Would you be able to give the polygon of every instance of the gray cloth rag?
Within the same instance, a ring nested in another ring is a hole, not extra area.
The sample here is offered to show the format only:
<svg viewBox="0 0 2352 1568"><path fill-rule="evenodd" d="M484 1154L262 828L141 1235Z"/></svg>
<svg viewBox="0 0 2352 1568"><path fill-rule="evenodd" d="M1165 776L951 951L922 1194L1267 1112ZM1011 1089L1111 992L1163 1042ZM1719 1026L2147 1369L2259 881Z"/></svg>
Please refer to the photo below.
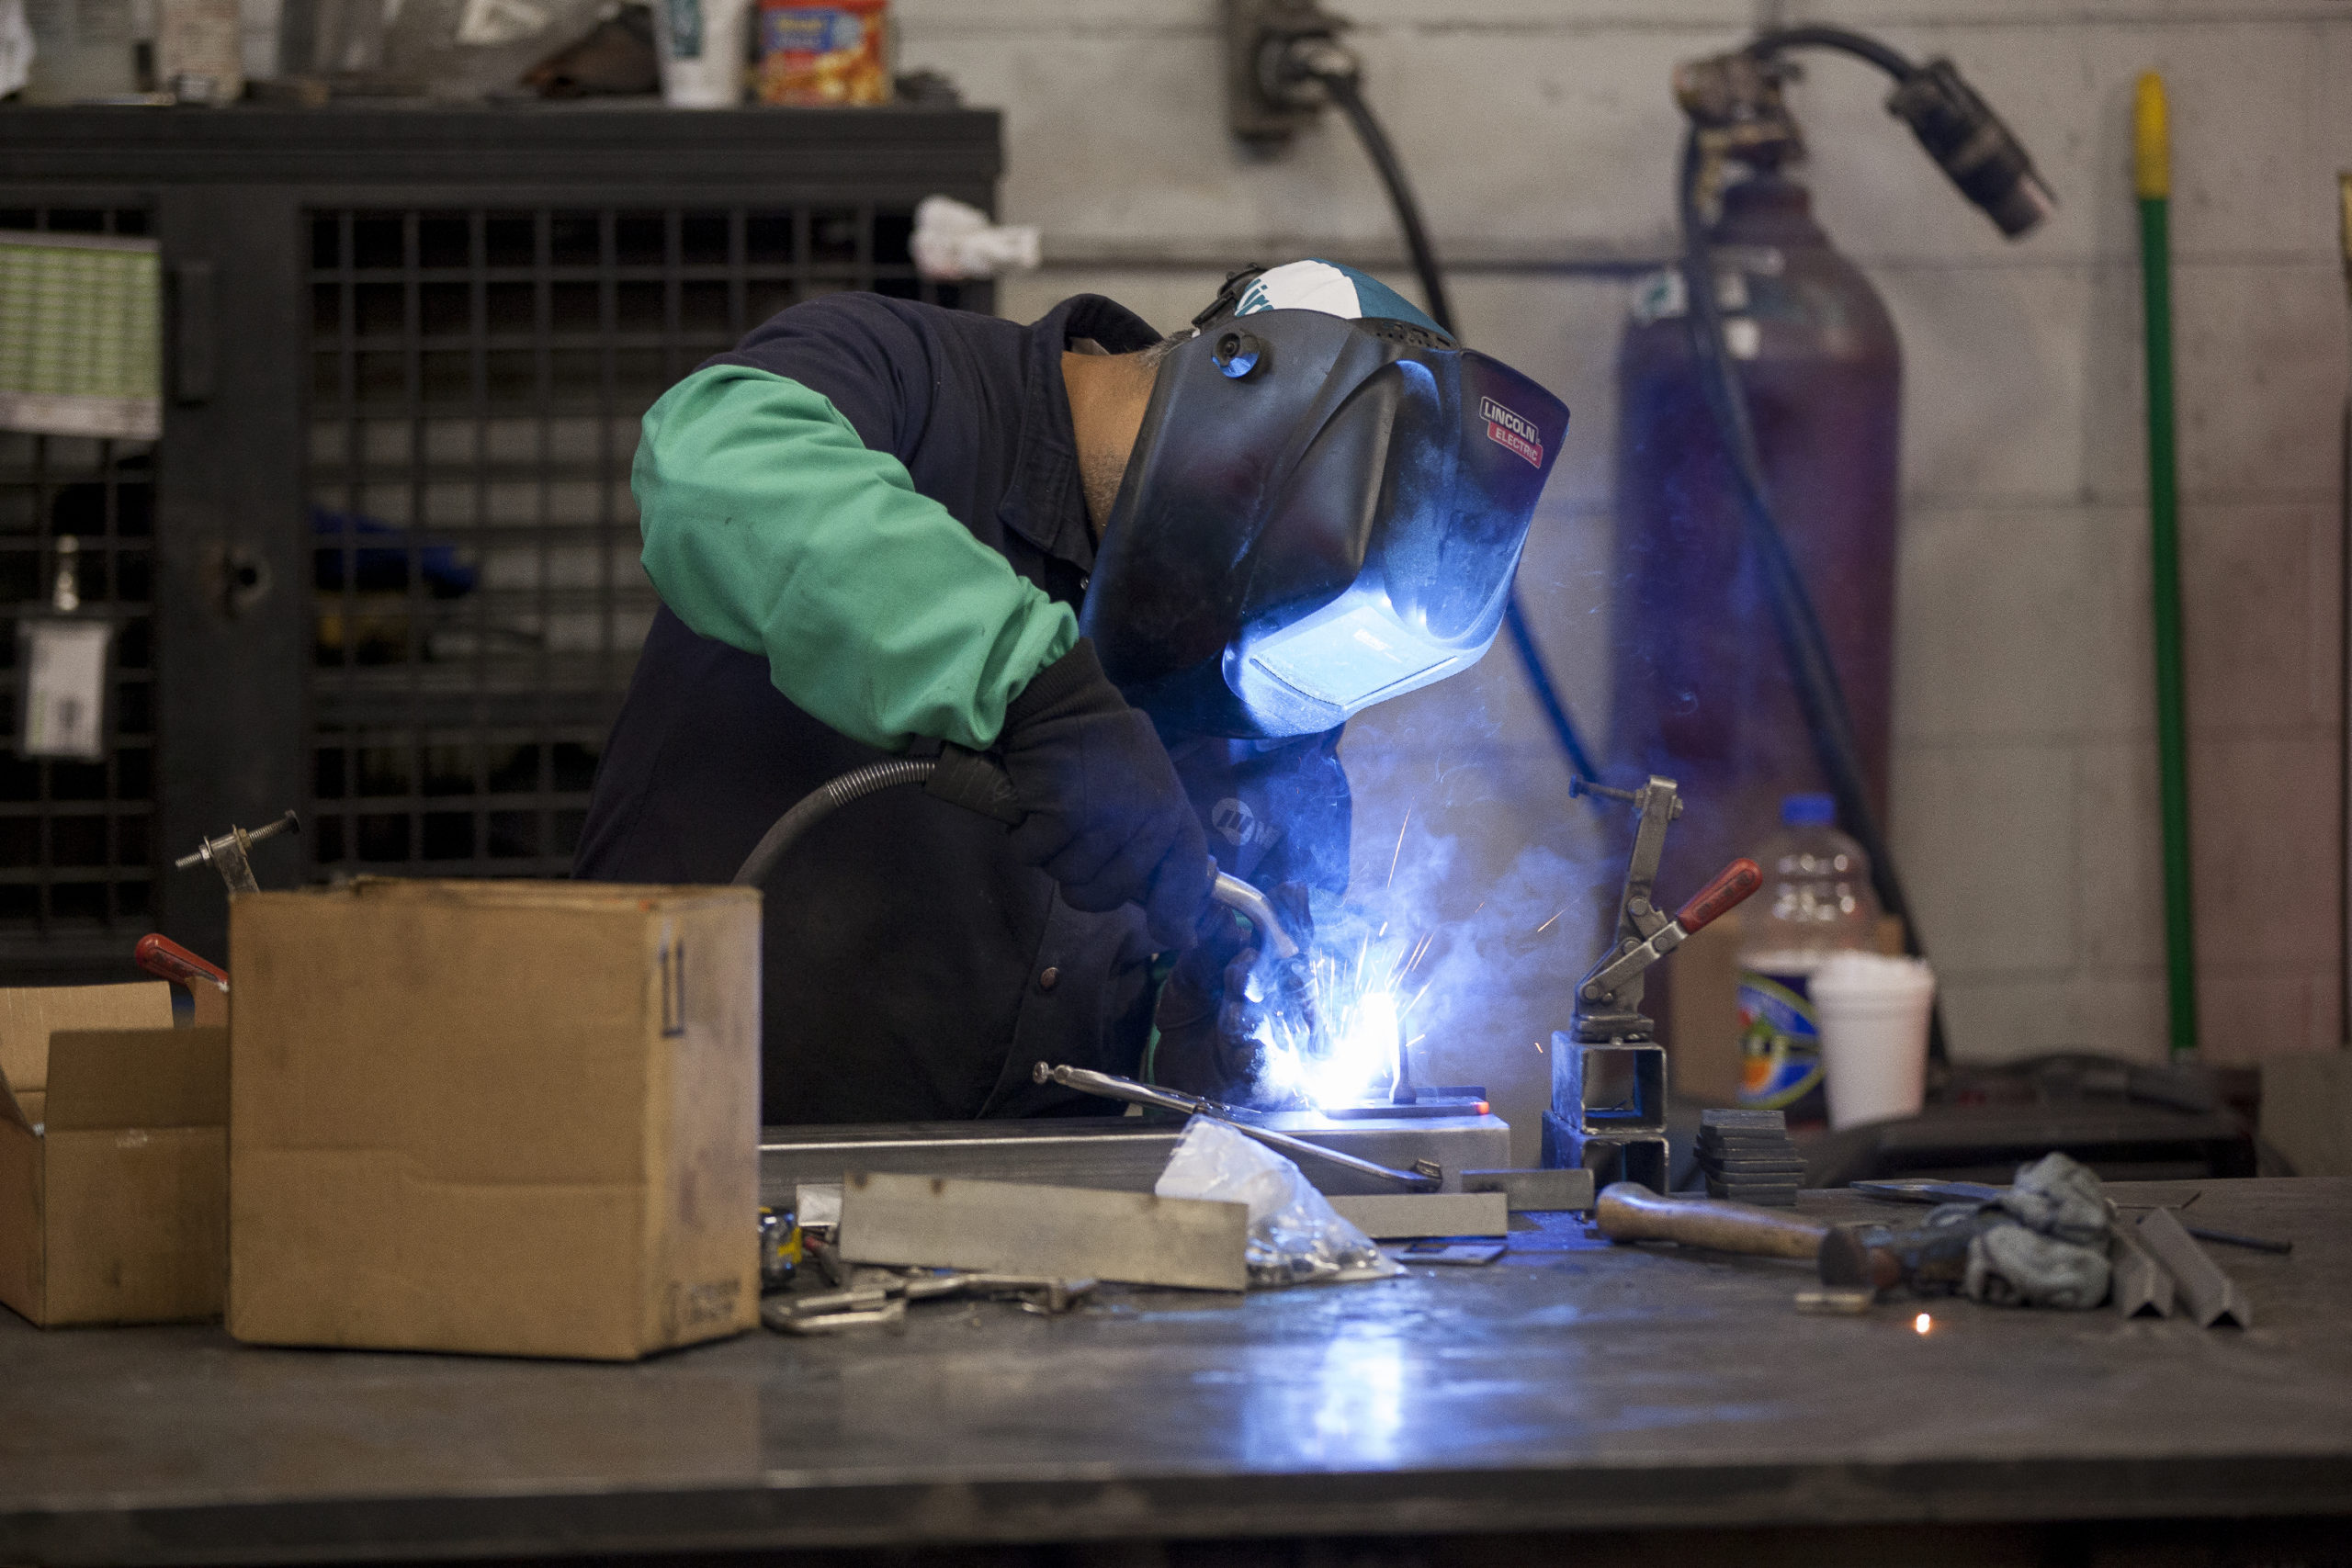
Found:
<svg viewBox="0 0 2352 1568"><path fill-rule="evenodd" d="M1998 1205L2025 1226L2046 1236L2084 1247L2102 1246L2109 1235L2110 1211L2098 1179L2091 1170L2062 1153L2053 1152L2018 1169L2009 1190Z"/></svg>
<svg viewBox="0 0 2352 1568"><path fill-rule="evenodd" d="M1971 1299L1991 1304L2088 1310L2104 1302L2109 1287L2110 1266L2103 1246L2097 1247L2043 1235L2018 1224L1996 1224L1971 1240L1963 1290Z"/></svg>

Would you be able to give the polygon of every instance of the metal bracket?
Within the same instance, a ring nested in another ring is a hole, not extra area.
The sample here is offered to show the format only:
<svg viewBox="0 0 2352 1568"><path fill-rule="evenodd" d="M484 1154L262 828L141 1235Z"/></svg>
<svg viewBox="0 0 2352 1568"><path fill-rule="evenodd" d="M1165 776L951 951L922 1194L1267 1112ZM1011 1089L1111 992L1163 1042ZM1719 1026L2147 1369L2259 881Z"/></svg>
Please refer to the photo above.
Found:
<svg viewBox="0 0 2352 1568"><path fill-rule="evenodd" d="M1655 884L1668 829L1684 808L1675 781L1654 774L1637 790L1621 790L1579 780L1573 785L1575 792L1617 800L1635 807L1638 817L1611 948L1578 983L1576 1038L1582 1041L1647 1040L1654 1032L1654 1023L1641 1013L1644 963L1629 976L1612 976L1600 996L1588 996L1588 989L1613 966L1668 928L1669 919L1654 906Z"/></svg>
<svg viewBox="0 0 2352 1568"><path fill-rule="evenodd" d="M1622 1179L1637 1182L1663 1195L1668 1190L1668 1146L1666 1135L1666 1055L1663 1046L1647 1043L1591 1043L1555 1032L1553 1043L1554 1081L1553 1104L1544 1118L1544 1166L1590 1170L1599 1188Z"/></svg>
<svg viewBox="0 0 2352 1568"><path fill-rule="evenodd" d="M251 831L233 826L225 835L201 842L196 852L177 859L175 865L183 870L202 863L212 864L221 874L231 897L260 891L250 866L249 853L252 844L285 831L300 831L298 813L288 809L279 820Z"/></svg>

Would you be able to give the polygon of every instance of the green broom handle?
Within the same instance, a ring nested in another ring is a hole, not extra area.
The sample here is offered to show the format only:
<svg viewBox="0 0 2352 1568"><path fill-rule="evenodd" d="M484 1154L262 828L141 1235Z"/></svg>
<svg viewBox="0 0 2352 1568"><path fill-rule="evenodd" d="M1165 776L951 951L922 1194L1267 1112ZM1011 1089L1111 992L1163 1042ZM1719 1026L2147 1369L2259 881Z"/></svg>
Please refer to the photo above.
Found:
<svg viewBox="0 0 2352 1568"><path fill-rule="evenodd" d="M2195 966L2174 399L2168 234L2169 152L2166 103L2161 76L2149 72L2139 78L2135 105L2135 184L2139 208L2143 302L2156 703L2170 1052L2176 1061L2194 1056L2199 1042Z"/></svg>

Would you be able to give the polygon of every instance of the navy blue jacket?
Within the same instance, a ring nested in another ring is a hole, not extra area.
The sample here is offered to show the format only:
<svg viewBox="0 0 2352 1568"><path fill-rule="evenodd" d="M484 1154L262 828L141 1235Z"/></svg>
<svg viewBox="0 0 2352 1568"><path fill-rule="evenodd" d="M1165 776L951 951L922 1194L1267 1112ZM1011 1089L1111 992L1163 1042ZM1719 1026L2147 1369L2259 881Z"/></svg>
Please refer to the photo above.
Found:
<svg viewBox="0 0 2352 1568"><path fill-rule="evenodd" d="M1138 911L1090 915L1065 906L1049 878L1012 858L1001 825L904 787L847 806L796 845L767 883L763 950L763 1118L769 1124L895 1122L1105 1111L1105 1103L1030 1082L1031 1065L1042 1059L1134 1074L1149 1033L1152 958ZM1116 354L1148 347L1159 335L1133 313L1095 296L1069 299L1033 326L865 294L841 294L791 308L717 359L785 375L827 396L869 447L897 456L915 483L1033 584L1075 608L1095 561L1059 356L1080 338ZM774 689L764 659L697 635L665 608L658 614L600 765L574 871L579 877L624 882L725 883L775 817L825 780L885 755L818 722ZM1349 804L1333 734L1295 742L1255 742L1164 735L1221 862L1245 877L1345 886Z"/></svg>

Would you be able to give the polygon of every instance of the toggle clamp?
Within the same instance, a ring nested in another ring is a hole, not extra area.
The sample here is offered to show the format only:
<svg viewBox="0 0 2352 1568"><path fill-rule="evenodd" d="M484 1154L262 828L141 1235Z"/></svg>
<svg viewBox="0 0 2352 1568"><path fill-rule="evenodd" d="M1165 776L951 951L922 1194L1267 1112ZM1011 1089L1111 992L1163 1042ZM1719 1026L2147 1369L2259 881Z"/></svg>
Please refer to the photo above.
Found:
<svg viewBox="0 0 2352 1568"><path fill-rule="evenodd" d="M1666 1060L1653 1021L1641 1011L1645 973L1698 931L1741 903L1761 886L1761 870L1752 859L1736 859L1669 918L1654 902L1655 882L1668 828L1684 807L1675 781L1652 775L1640 789L1620 790L1578 779L1574 790L1633 806L1638 815L1613 943L1578 983L1573 1028L1554 1034L1554 1102L1544 1122L1544 1164L1549 1168L1588 1168L1600 1186L1623 1179L1667 1191Z"/></svg>

